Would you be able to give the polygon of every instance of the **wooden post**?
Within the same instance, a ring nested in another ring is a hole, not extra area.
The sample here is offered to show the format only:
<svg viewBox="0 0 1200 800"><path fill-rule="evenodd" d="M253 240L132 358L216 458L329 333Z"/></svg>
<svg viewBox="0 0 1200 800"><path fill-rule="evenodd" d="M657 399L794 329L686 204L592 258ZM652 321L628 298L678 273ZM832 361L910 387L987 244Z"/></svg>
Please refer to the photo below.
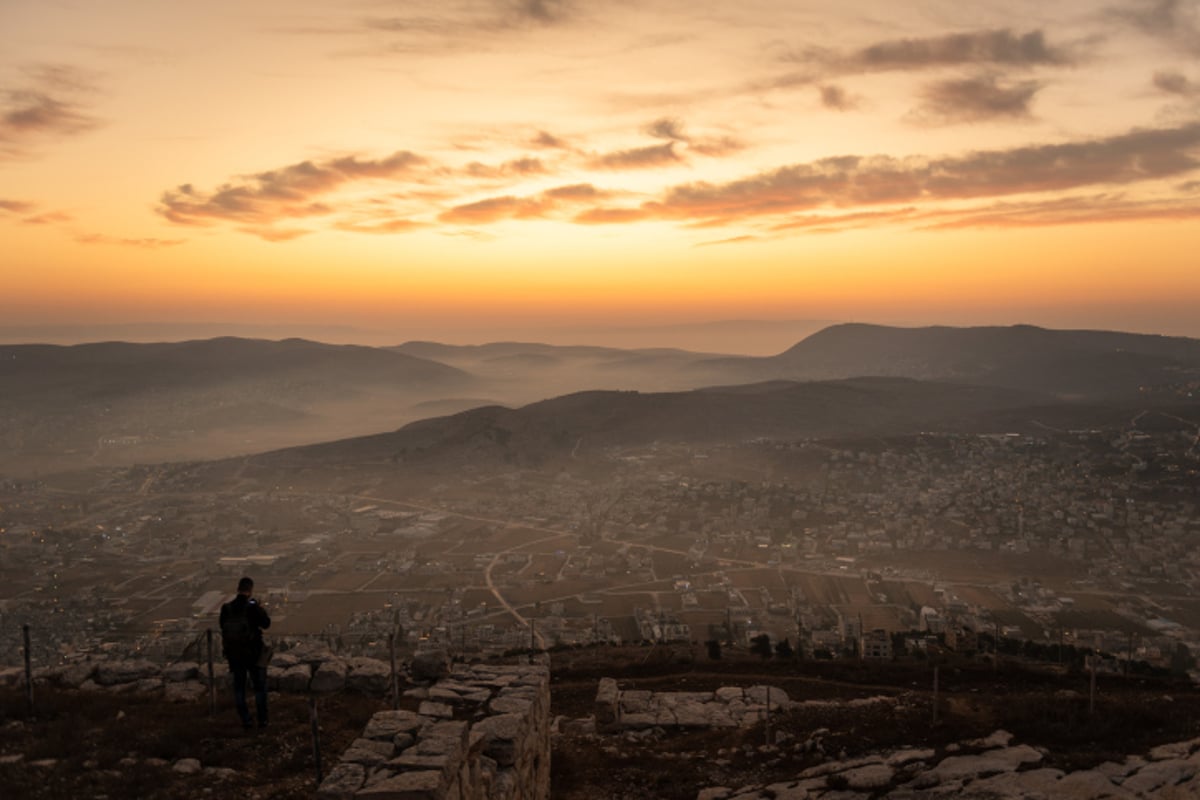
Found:
<svg viewBox="0 0 1200 800"><path fill-rule="evenodd" d="M207 651L207 660L210 708L210 714L215 714L216 710L216 688L215 683L214 660L213 632L211 628L206 629Z"/></svg>
<svg viewBox="0 0 1200 800"><path fill-rule="evenodd" d="M323 775L319 733L318 714L315 696L309 695L309 706L314 757L316 772L316 779L318 786L323 780Z"/></svg>
<svg viewBox="0 0 1200 800"><path fill-rule="evenodd" d="M938 720L938 703L939 681L939 667L935 665L934 667L933 682L933 698L932 721L936 726Z"/></svg>
<svg viewBox="0 0 1200 800"><path fill-rule="evenodd" d="M392 709L394 710L398 708L398 679L396 653L395 632L389 633L389 647L390 657L391 679Z"/></svg>
<svg viewBox="0 0 1200 800"><path fill-rule="evenodd" d="M31 719L33 718L35 709L34 702L33 681L31 655L31 642L30 625L26 623L22 625L23 635L26 695L28 714Z"/></svg>
<svg viewBox="0 0 1200 800"><path fill-rule="evenodd" d="M530 643L529 647L531 651L536 649L536 640L535 619L531 614L530 619Z"/></svg>

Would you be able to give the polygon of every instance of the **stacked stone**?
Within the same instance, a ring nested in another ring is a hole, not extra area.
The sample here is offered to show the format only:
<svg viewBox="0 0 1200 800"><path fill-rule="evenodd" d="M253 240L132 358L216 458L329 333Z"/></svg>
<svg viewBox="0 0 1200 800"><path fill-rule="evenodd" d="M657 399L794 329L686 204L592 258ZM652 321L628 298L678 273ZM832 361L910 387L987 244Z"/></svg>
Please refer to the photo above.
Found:
<svg viewBox="0 0 1200 800"><path fill-rule="evenodd" d="M550 776L549 706L549 670L543 666L500 667L477 665L456 667L450 674L430 686L410 690L404 694L419 703L418 710L378 711L318 789L321 800L543 800L549 796Z"/></svg>
<svg viewBox="0 0 1200 800"><path fill-rule="evenodd" d="M614 678L602 678L599 684L595 710L597 731L609 733L627 730L643 730L653 728L697 729L750 727L764 720L768 714L816 705L834 705L817 701L793 702L782 688L768 686L738 687L723 687L711 692L654 692L638 690L620 690ZM850 701L853 705L896 704L895 698L876 697Z"/></svg>
<svg viewBox="0 0 1200 800"><path fill-rule="evenodd" d="M207 665L194 662L179 662L163 666L144 659L98 659L80 661L59 666L37 668L33 675L35 683L89 691L128 692L165 692L166 699L181 702L200 698L207 690ZM391 687L391 669L388 663L373 658L336 656L326 646L306 644L275 655L267 671L268 690L289 693L328 693L350 691L379 696L387 695ZM0 686L15 687L24 684L25 674L22 667L0 669ZM219 659L215 665L216 679L225 686L231 681L225 660Z"/></svg>
<svg viewBox="0 0 1200 800"><path fill-rule="evenodd" d="M1155 747L1145 756L1130 756L1120 763L1107 762L1093 769L1068 772L1042 766L1045 751L1025 745L1011 745L1011 734L1000 730L986 738L953 745L940 756L932 749L910 749L826 763L801 772L794 781L738 788L714 787L700 791L696 800L882 800L918 800L947 797L984 800L1096 800L1177 800L1200 797L1200 739Z"/></svg>

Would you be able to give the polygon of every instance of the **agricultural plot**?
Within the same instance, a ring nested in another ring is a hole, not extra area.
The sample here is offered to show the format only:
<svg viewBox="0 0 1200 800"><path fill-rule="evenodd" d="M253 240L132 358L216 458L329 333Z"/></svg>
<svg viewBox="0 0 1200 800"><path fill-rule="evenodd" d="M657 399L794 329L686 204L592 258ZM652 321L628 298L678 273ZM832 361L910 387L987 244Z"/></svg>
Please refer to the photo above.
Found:
<svg viewBox="0 0 1200 800"><path fill-rule="evenodd" d="M1058 626L1068 629L1093 630L1113 630L1142 635L1155 635L1152 630L1111 610L1084 610L1077 609L1061 612L1055 615L1055 621Z"/></svg>
<svg viewBox="0 0 1200 800"><path fill-rule="evenodd" d="M365 611L382 610L385 600L381 595L336 593L311 596L303 602L290 604L289 612L285 618L273 621L271 634L309 634L320 633L328 626L345 627L353 614Z"/></svg>
<svg viewBox="0 0 1200 800"><path fill-rule="evenodd" d="M771 568L759 568L755 569L734 569L725 571L735 588L756 590L761 587L765 587L774 592L786 593L787 586L777 569Z"/></svg>

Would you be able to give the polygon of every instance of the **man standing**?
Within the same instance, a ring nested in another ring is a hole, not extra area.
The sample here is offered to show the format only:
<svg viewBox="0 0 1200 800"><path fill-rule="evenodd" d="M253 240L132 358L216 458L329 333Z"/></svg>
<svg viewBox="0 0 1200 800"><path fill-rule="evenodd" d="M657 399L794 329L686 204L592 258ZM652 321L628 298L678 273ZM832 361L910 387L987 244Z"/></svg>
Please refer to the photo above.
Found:
<svg viewBox="0 0 1200 800"><path fill-rule="evenodd" d="M221 606L220 617L223 652L228 662L234 683L235 705L244 728L249 729L253 727L246 699L246 687L248 674L254 689L258 728L266 727L268 719L266 684L266 666L262 658L264 645L261 631L270 627L270 618L265 609L252 597L254 582L248 576L239 580L236 597Z"/></svg>

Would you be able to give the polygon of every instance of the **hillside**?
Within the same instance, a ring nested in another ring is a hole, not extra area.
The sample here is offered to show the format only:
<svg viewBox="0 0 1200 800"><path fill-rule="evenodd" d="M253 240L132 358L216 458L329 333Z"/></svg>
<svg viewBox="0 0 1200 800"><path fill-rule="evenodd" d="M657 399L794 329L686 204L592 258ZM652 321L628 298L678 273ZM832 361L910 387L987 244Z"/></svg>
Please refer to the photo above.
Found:
<svg viewBox="0 0 1200 800"><path fill-rule="evenodd" d="M512 409L496 406L475 409L451 416L418 421L394 432L263 454L252 459L259 465L301 465L328 468L348 464L432 464L482 463L536 465L555 459L584 458L616 445L737 442L760 437L782 439L890 435L931 429L994 432L1006 431L991 420L998 413L1053 402L1035 393L888 378L865 378L840 381L801 383L785 381L667 393L581 392Z"/></svg>
<svg viewBox="0 0 1200 800"><path fill-rule="evenodd" d="M329 345L297 339L280 341L222 338L178 343L136 344L114 342L69 346L37 345L0 345L0 453L0 470L57 466L226 455L241 442L241 449L256 449L310 441L323 435L347 435L394 424L408 404L459 394L477 382L460 369L411 356L368 347Z"/></svg>
<svg viewBox="0 0 1200 800"><path fill-rule="evenodd" d="M1051 330L1030 326L956 328L950 327L903 328L860 324L839 324L821 330L774 357L750 359L713 359L696 363L693 368L700 377L730 376L742 380L783 378L801 380L819 380L872 375L967 383L1098 399L1123 399L1153 393L1164 398L1185 394L1189 384L1200 385L1200 341L1194 339L1102 331Z"/></svg>

